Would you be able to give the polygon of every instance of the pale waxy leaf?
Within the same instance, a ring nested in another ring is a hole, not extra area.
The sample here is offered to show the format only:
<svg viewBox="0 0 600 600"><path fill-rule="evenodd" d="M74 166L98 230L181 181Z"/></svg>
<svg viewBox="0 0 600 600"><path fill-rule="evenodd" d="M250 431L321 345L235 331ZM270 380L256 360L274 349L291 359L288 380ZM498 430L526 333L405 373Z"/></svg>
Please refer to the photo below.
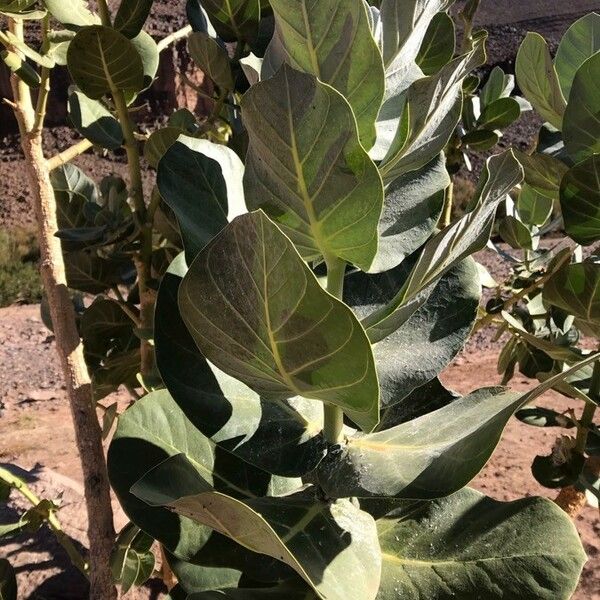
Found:
<svg viewBox="0 0 600 600"><path fill-rule="evenodd" d="M379 390L371 348L364 330L349 308L323 290L291 243L261 210L237 218L202 250L191 266L180 288L179 304L182 317L201 351L214 365L243 382L265 397L286 398L297 395L339 406L356 423L365 430L372 431L379 419Z"/></svg>
<svg viewBox="0 0 600 600"><path fill-rule="evenodd" d="M568 370L551 377L529 392L524 393L514 392L502 387L480 389L437 410L391 428L371 434L351 436L345 444L330 452L317 469L319 484L329 497L404 498L432 499L454 493L470 482L486 464L496 447L507 423L515 412L584 367L599 359L595 353ZM425 441L422 432L427 432Z"/></svg>
<svg viewBox="0 0 600 600"><path fill-rule="evenodd" d="M156 360L162 379L180 408L203 434L247 462L274 474L289 476L301 476L313 470L324 456L325 442L321 433L323 426L323 407L319 402L297 398L283 400L261 399L258 394L240 382L211 366L201 354L181 318L177 304L177 295L180 283L187 270L183 256L179 255L173 262L161 283L156 306L155 331Z"/></svg>
<svg viewBox="0 0 600 600"><path fill-rule="evenodd" d="M310 488L287 496L249 499L242 501L215 490L181 454L171 458L144 475L132 488L132 492L152 506L164 506L230 537L250 550L271 556L289 565L311 586L321 600L375 600L379 588L381 571L381 558L375 523L371 516L357 508L351 501L343 499L332 502L322 502L315 498Z"/></svg>
<svg viewBox="0 0 600 600"><path fill-rule="evenodd" d="M555 57L555 66L564 97L568 100L575 75L581 65L590 57L600 50L600 14L593 12L583 16L572 24L562 38Z"/></svg>
<svg viewBox="0 0 600 600"><path fill-rule="evenodd" d="M150 507L130 493L130 488L146 473L170 457L184 454L198 472L217 489L237 497L250 497L289 492L300 485L299 480L277 478L238 459L204 436L185 415L165 389L147 395L120 416L115 434L108 453L108 467L111 484L129 518L144 531L162 543L169 550L185 560L193 560L212 536L212 531L199 525L184 517L180 517L164 509Z"/></svg>
<svg viewBox="0 0 600 600"><path fill-rule="evenodd" d="M78 28L87 26L100 24L100 18L90 10L87 0L71 0L67 2L64 0L44 0L44 4L51 15L58 21L68 28Z"/></svg>
<svg viewBox="0 0 600 600"><path fill-rule="evenodd" d="M383 559L382 580L377 600L451 600L459 598L463 600L506 600L567 600L575 590L586 556L576 530L568 517L555 503L543 498L527 498L505 503L486 497L479 492L468 488L434 502L416 501L390 504L391 512L377 521Z"/></svg>
<svg viewBox="0 0 600 600"><path fill-rule="evenodd" d="M313 75L323 82L332 86L346 98L353 110L358 126L359 135L362 145L368 150L375 142L375 121L381 105L384 93L384 70L380 51L371 33L368 14L363 0L332 0L325 2L318 0L272 0L271 4L275 13L279 38L289 61L293 67Z"/></svg>
<svg viewBox="0 0 600 600"><path fill-rule="evenodd" d="M73 79L78 86L89 98L98 99L107 93L118 90L134 93L140 91L144 86L144 70L142 60L135 47L130 40L118 32L108 27L94 25L81 29L70 43L67 56L69 70Z"/></svg>
<svg viewBox="0 0 600 600"><path fill-rule="evenodd" d="M343 97L331 87L318 81L314 76L305 74L284 65L276 76L253 86L245 96L242 105L244 122L249 132L250 144L244 180L248 209L263 209L292 241L305 260L339 257L365 270L369 268L377 251L377 227L383 204L383 187L378 170L358 141L356 126L350 107Z"/></svg>
<svg viewBox="0 0 600 600"><path fill-rule="evenodd" d="M385 184L405 173L419 168L428 163L443 150L460 119L462 104L462 84L464 79L471 71L485 62L485 45L486 35L480 35L469 52L453 60L441 69L436 75L420 79L412 84L407 92L398 129L380 168Z"/></svg>
<svg viewBox="0 0 600 600"><path fill-rule="evenodd" d="M552 61L547 43L542 36L536 33L529 32L520 47L517 55L515 70L518 84L524 95L538 113L547 121L558 129L562 129L563 117L567 105L561 89L554 65Z"/></svg>
<svg viewBox="0 0 600 600"><path fill-rule="evenodd" d="M439 220L444 201L444 191L451 182L445 166L445 156L441 154L422 168L408 173L392 181L386 188L382 215L379 224L379 245L377 255L368 272L377 273L394 268L426 241L433 232Z"/></svg>
<svg viewBox="0 0 600 600"><path fill-rule="evenodd" d="M600 52L598 52L584 62L575 75L568 104L564 115L563 128L562 127L565 147L571 158L576 162L580 162L600 153Z"/></svg>
<svg viewBox="0 0 600 600"><path fill-rule="evenodd" d="M474 208L463 217L443 230L427 242L419 259L407 281L395 297L385 306L375 311L362 321L372 343L379 341L392 333L414 313L425 301L431 291L432 284L457 263L485 246L488 240L496 208L509 192L522 181L524 171L510 150L489 159L482 175L479 197Z"/></svg>
<svg viewBox="0 0 600 600"><path fill-rule="evenodd" d="M563 178L560 189L560 202L566 231L570 237L580 244L589 245L600 239L600 154L595 154L576 165L567 172Z"/></svg>

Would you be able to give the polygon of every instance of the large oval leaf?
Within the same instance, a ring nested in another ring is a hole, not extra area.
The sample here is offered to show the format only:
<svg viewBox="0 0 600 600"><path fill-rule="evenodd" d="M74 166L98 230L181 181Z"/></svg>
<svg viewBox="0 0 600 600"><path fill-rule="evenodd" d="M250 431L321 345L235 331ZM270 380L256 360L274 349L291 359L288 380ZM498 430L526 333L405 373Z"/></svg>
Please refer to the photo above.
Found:
<svg viewBox="0 0 600 600"><path fill-rule="evenodd" d="M275 14L280 40L292 66L313 75L323 82L331 85L347 99L355 114L361 143L368 150L375 142L375 121L381 105L384 93L384 71L381 55L371 32L364 0L331 0L327 2L311 0L270 0Z"/></svg>
<svg viewBox="0 0 600 600"><path fill-rule="evenodd" d="M429 25L416 59L417 64L426 76L432 75L436 73L452 59L455 49L456 38L454 22L450 16L445 12L439 12L434 16Z"/></svg>
<svg viewBox="0 0 600 600"><path fill-rule="evenodd" d="M252 209L261 208L276 221L294 243L305 260L314 260L323 257L339 257L366 270L372 262L377 250L377 227L383 203L383 187L377 168L359 143L354 118L349 105L340 94L314 77L284 66L275 77L253 86L243 99L243 117L250 136L250 149L247 160L245 182L248 206Z"/></svg>
<svg viewBox="0 0 600 600"><path fill-rule="evenodd" d="M145 475L132 489L134 494L153 506L166 506L175 511L230 537L250 550L271 556L289 565L311 586L321 600L374 600L379 588L381 569L381 558L375 523L372 517L349 501L323 502L316 499L311 489L283 497L259 498L241 501L216 490L204 480L184 456L180 455L167 460Z"/></svg>
<svg viewBox="0 0 600 600"><path fill-rule="evenodd" d="M442 408L391 428L372 434L354 436L335 451L330 452L317 469L319 483L329 497L418 498L422 499L442 497L457 491L470 482L483 467L493 452L508 421L516 411L597 359L596 353L566 371L548 379L529 392L522 394L498 387L481 389L447 404L443 390Z"/></svg>
<svg viewBox="0 0 600 600"><path fill-rule="evenodd" d="M537 192L549 198L558 199L560 190L561 182L568 168L563 162L549 155L538 152L530 155L514 150L515 155L523 167L524 171L525 182Z"/></svg>
<svg viewBox="0 0 600 600"><path fill-rule="evenodd" d="M383 557L382 583L376 600L454 600L507 600L554 600L571 598L586 558L576 530L567 515L551 501L540 498L528 498L507 503L499 502L471 489L465 489L449 497L430 502L405 502L397 505L391 513L377 521Z"/></svg>
<svg viewBox="0 0 600 600"><path fill-rule="evenodd" d="M168 458L183 453L198 471L218 489L238 497L262 496L268 493L288 491L297 485L295 480L273 480L271 475L236 458L203 435L184 414L165 390L147 395L133 405L119 418L118 426L108 452L108 467L111 483L125 512L136 525L162 543L169 550L184 560L193 560L211 537L211 530L161 508L152 508L131 494L130 489L139 478Z"/></svg>
<svg viewBox="0 0 600 600"><path fill-rule="evenodd" d="M600 153L586 159L569 170L565 175L562 181L560 191L560 201L566 232L577 242L586 246L600 240Z"/></svg>
<svg viewBox="0 0 600 600"><path fill-rule="evenodd" d="M220 89L223 94L234 89L234 82L230 63L226 48L206 33L202 32L193 32L188 39L188 46L190 54L195 63Z"/></svg>
<svg viewBox="0 0 600 600"><path fill-rule="evenodd" d="M140 91L144 86L144 70L142 61L135 47L130 40L120 33L108 27L96 25L82 28L71 42L68 49L67 58L69 70L73 79L78 86L89 98L98 99L107 93L117 90L133 93Z"/></svg>
<svg viewBox="0 0 600 600"><path fill-rule="evenodd" d="M495 211L498 205L512 189L522 181L524 171L510 150L502 154L489 159L482 175L479 198L473 210L429 240L406 283L391 301L364 319L363 323L372 342L377 342L391 334L415 312L426 300L432 289L432 285L447 271L466 257L483 248L488 241Z"/></svg>
<svg viewBox="0 0 600 600"><path fill-rule="evenodd" d="M561 40L555 58L555 66L564 97L568 100L570 95L572 84L576 73L582 64L590 57L600 50L600 15L596 13L589 13L576 21L571 25Z"/></svg>
<svg viewBox="0 0 600 600"><path fill-rule="evenodd" d="M348 307L325 292L287 238L260 210L237 218L197 256L180 288L179 305L183 319L203 354L215 365L267 397L287 398L296 395L319 400L341 407L355 423L370 432L379 420L378 385L370 344L359 322Z"/></svg>
<svg viewBox="0 0 600 600"><path fill-rule="evenodd" d="M122 0L114 20L114 28L130 39L136 37L142 29L149 15L154 0Z"/></svg>
<svg viewBox="0 0 600 600"><path fill-rule="evenodd" d="M123 144L123 134L122 129L118 121L99 101L91 100L78 90L74 90L69 96L69 116L75 128L85 137L94 144L110 150L115 150Z"/></svg>
<svg viewBox="0 0 600 600"><path fill-rule="evenodd" d="M199 4L205 10L218 34L223 40L232 42L240 40L250 42L254 41L258 33L258 25L261 14L261 0L201 0L192 0L192 4Z"/></svg>
<svg viewBox="0 0 600 600"><path fill-rule="evenodd" d="M410 254L419 248L433 233L438 222L444 203L444 190L448 187L450 180L445 164L445 158L442 154L420 169L411 172L394 180L386 189L382 215L379 224L379 245L377 255L369 270L372 274L392 269L398 265Z"/></svg>
<svg viewBox="0 0 600 600"><path fill-rule="evenodd" d="M271 473L288 476L301 476L314 469L324 456L325 442L321 434L323 423L323 408L319 403L298 398L288 400L262 399L247 386L210 366L200 352L181 318L177 304L177 295L180 283L187 270L181 254L170 267L161 284L156 305L155 341L157 366L167 387L180 408L202 433L244 460Z"/></svg>
<svg viewBox="0 0 600 600"><path fill-rule="evenodd" d="M561 131L566 104L550 54L547 43L542 36L536 33L529 32L520 47L517 55L515 70L518 84L527 99L541 116L555 127Z"/></svg>
<svg viewBox="0 0 600 600"><path fill-rule="evenodd" d="M600 92L599 88L600 74L600 51L585 61L576 73L564 118L563 129L563 134L565 146L572 159L576 162L580 162L593 155L600 153Z"/></svg>
<svg viewBox="0 0 600 600"><path fill-rule="evenodd" d="M159 164L157 176L157 184L162 197L176 214L183 240L189 264L206 244L227 225L228 220L246 212L242 182L244 167L237 155L229 148L208 141L181 135L178 139L164 154Z"/></svg>

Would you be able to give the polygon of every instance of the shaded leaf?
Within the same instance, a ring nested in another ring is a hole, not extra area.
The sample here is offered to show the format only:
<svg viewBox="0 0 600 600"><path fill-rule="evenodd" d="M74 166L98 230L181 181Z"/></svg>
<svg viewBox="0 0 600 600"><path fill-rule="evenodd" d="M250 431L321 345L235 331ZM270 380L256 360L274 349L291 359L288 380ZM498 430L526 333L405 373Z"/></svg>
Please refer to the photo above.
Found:
<svg viewBox="0 0 600 600"><path fill-rule="evenodd" d="M231 42L240 40L250 42L256 38L261 14L260 0L202 0L201 4L198 0L193 1L202 6L219 36L226 41Z"/></svg>
<svg viewBox="0 0 600 600"><path fill-rule="evenodd" d="M271 0L281 41L291 65L295 68L313 75L323 82L330 85L346 98L352 108L357 121L360 140L365 149L369 149L375 141L375 122L384 94L384 71L380 52L370 30L368 15L362 0L332 0L328 2L317 2L305 0Z"/></svg>
<svg viewBox="0 0 600 600"><path fill-rule="evenodd" d="M176 214L184 242L187 260L190 264L203 247L226 226L229 220L246 212L242 181L244 166L235 153L225 146L202 140L181 135L165 154L159 164L157 179L158 188L165 201Z"/></svg>
<svg viewBox="0 0 600 600"><path fill-rule="evenodd" d="M375 524L371 516L357 508L348 499L327 503L316 500L309 489L284 497L258 498L241 501L217 491L203 479L182 454L167 460L145 475L132 489L133 493L153 506L165 506L234 539L249 549L274 557L289 565L314 589L321 600L375 600L379 586L381 564Z"/></svg>
<svg viewBox="0 0 600 600"><path fill-rule="evenodd" d="M573 160L579 162L591 157L595 154L600 154L600 96L599 92L600 70L600 51L583 63L575 75L568 104L564 115L563 134L565 148Z"/></svg>
<svg viewBox="0 0 600 600"><path fill-rule="evenodd" d="M425 245L422 253L405 284L388 304L372 313L362 321L371 342L379 341L395 331L403 323L423 304L432 289L432 285L447 271L466 257L483 248L488 241L495 211L498 205L511 190L521 182L523 173L520 165L510 150L489 159L482 175L478 199L473 210L429 240Z"/></svg>
<svg viewBox="0 0 600 600"><path fill-rule="evenodd" d="M0 600L17 600L17 584L15 572L13 568L7 559L0 558Z"/></svg>
<svg viewBox="0 0 600 600"><path fill-rule="evenodd" d="M319 82L315 77L301 73L286 65L272 78L252 87L243 100L243 117L250 136L250 144L244 180L248 206L251 210L262 208L292 240L305 260L339 257L367 270L377 252L377 227L383 201L383 187L377 168L360 144L352 111L343 97L332 88Z"/></svg>
<svg viewBox="0 0 600 600"><path fill-rule="evenodd" d="M493 130L506 128L518 119L521 113L520 104L513 98L508 97L501 98L487 105L483 110L478 120L479 125Z"/></svg>
<svg viewBox="0 0 600 600"><path fill-rule="evenodd" d="M70 44L67 56L69 70L73 79L78 86L89 98L98 99L107 93L117 90L129 92L139 92L144 86L144 71L142 61L135 47L125 36L110 28L97 25L93 25L80 30Z"/></svg>
<svg viewBox="0 0 600 600"><path fill-rule="evenodd" d="M484 109L489 105L501 98L508 97L514 88L514 76L505 74L501 67L495 66L492 70L486 82L481 89L479 96L482 108Z"/></svg>
<svg viewBox="0 0 600 600"><path fill-rule="evenodd" d="M527 184L524 184L521 189L516 204L519 215L522 221L527 224L540 226L546 223L551 216L554 204L552 198L543 195Z"/></svg>
<svg viewBox="0 0 600 600"><path fill-rule="evenodd" d="M260 496L270 493L284 493L296 486L296 480L273 480L271 475L237 459L204 436L187 418L165 390L150 393L133 405L120 416L117 428L108 452L108 467L111 483L126 514L141 529L160 542L170 551L185 560L191 560L200 552L212 535L212 531L198 525L185 517L180 517L162 508L151 507L131 494L130 489L142 476L168 458L183 453L215 488L238 497Z"/></svg>
<svg viewBox="0 0 600 600"><path fill-rule="evenodd" d="M325 292L287 238L260 210L237 218L201 251L180 286L179 305L183 319L203 354L216 366L267 397L286 398L297 395L340 406L351 419L366 430L372 430L378 421L378 385L370 345L362 327L348 307Z"/></svg>
<svg viewBox="0 0 600 600"><path fill-rule="evenodd" d="M162 282L157 300L155 341L157 364L165 383L176 402L190 420L202 433L244 460L271 473L287 476L301 476L314 469L325 454L325 444L322 434L323 408L318 402L296 398L285 400L262 399L245 385L210 366L201 354L181 318L177 304L177 294L181 280L187 270L180 255L172 265Z"/></svg>
<svg viewBox="0 0 600 600"><path fill-rule="evenodd" d="M434 16L429 25L418 54L416 58L416 62L425 76L432 75L436 73L451 60L454 54L456 40L456 36L454 22L450 16L445 12L439 12Z"/></svg>
<svg viewBox="0 0 600 600"><path fill-rule="evenodd" d="M493 500L474 490L465 489L449 497L430 502L417 501L398 504L393 512L377 522L383 557L382 584L376 600L395 600L400 597L407 600L452 599L474 600L481 598L496 600L511 598L516 600L569 598L575 589L586 557L577 533L568 516L551 501L540 498L528 498L506 503Z"/></svg>
<svg viewBox="0 0 600 600"><path fill-rule="evenodd" d="M222 46L214 39L207 34L202 32L193 32L188 39L188 46L191 57L199 68L220 88L222 93L232 90L234 87L234 83L229 58L226 49Z"/></svg>
<svg viewBox="0 0 600 600"><path fill-rule="evenodd" d="M542 36L537 33L528 32L519 49L516 60L515 71L518 84L523 94L541 116L559 130L562 129L563 117L566 107L566 102L562 93L554 65L546 42Z"/></svg>
<svg viewBox="0 0 600 600"><path fill-rule="evenodd" d="M69 116L73 125L80 133L94 144L110 150L115 150L123 144L123 133L120 125L116 118L98 101L91 100L81 92L75 90L69 96Z"/></svg>
<svg viewBox="0 0 600 600"><path fill-rule="evenodd" d="M568 170L568 167L561 161L547 154L543 154L539 152L530 155L514 150L515 155L523 167L525 175L525 182L540 194L553 199L558 199L562 179Z"/></svg>
<svg viewBox="0 0 600 600"><path fill-rule="evenodd" d="M128 38L134 38L140 33L149 15L154 0L122 0L114 19L114 28Z"/></svg>
<svg viewBox="0 0 600 600"><path fill-rule="evenodd" d="M515 217L511 215L508 215L501 220L498 227L498 232L504 241L510 246L515 249L527 249L532 250L534 247L533 235L529 228Z"/></svg>
<svg viewBox="0 0 600 600"><path fill-rule="evenodd" d="M395 267L425 242L433 232L439 219L444 204L444 191L451 182L445 166L445 158L442 154L420 169L413 171L394 180L386 188L382 215L379 224L379 243L378 252L369 270L373 273L390 270Z"/></svg>
<svg viewBox="0 0 600 600"><path fill-rule="evenodd" d="M600 153L586 159L569 170L563 178L560 189L560 200L565 229L569 236L579 243L585 245L590 245L600 239Z"/></svg>

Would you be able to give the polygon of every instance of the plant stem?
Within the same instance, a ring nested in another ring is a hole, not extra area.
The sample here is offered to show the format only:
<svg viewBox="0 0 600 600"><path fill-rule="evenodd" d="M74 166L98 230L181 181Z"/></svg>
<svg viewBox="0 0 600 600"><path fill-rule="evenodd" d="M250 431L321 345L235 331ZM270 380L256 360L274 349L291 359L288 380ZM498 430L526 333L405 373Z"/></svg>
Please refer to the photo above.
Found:
<svg viewBox="0 0 600 600"><path fill-rule="evenodd" d="M112 27L110 12L106 0L97 0L97 5L100 18L103 25L107 27Z"/></svg>
<svg viewBox="0 0 600 600"><path fill-rule="evenodd" d="M187 38L192 31L192 27L189 25L181 29L172 33L161 40L157 43L158 51L161 52L166 49L170 45L182 39Z"/></svg>
<svg viewBox="0 0 600 600"><path fill-rule="evenodd" d="M25 169L30 188L38 226L38 236L41 256L40 269L50 309L57 349L66 385L74 427L76 441L84 478L85 497L88 516L88 529L90 560L90 588L89 599L94 600L111 600L116 597L110 566L110 560L115 536L108 478L102 443L102 435L92 397L91 385L77 326L73 304L69 295L60 240L54 235L58 229L56 201L43 151L41 131L45 115L36 113L29 88L14 74L11 78L15 114L20 130ZM23 22L9 19L10 30L20 41L24 41L24 31ZM35 122L39 120L39 127L34 131Z"/></svg>
<svg viewBox="0 0 600 600"><path fill-rule="evenodd" d="M72 539L65 533L58 518L53 512L49 512L47 521L57 540L66 552L74 566L85 576L89 577L89 566L82 556L78 551L73 543ZM41 501L23 480L9 472L9 471L0 467L0 480L4 481L8 486L17 490L33 507L37 507Z"/></svg>
<svg viewBox="0 0 600 600"><path fill-rule="evenodd" d="M50 171L69 162L92 147L93 143L86 139L83 139L60 153L55 155L47 160L47 167Z"/></svg>
<svg viewBox="0 0 600 600"><path fill-rule="evenodd" d="M454 200L454 183L455 182L451 181L447 189L444 206L443 214L441 224L442 228L448 227L451 223L452 219L452 215Z"/></svg>
<svg viewBox="0 0 600 600"><path fill-rule="evenodd" d="M343 439L343 413L342 409L334 405L325 403L324 408L324 434L327 441L332 444L339 444ZM346 262L336 257L330 258L326 256L325 260L327 267L327 291L341 301L343 295L344 279L346 267Z"/></svg>

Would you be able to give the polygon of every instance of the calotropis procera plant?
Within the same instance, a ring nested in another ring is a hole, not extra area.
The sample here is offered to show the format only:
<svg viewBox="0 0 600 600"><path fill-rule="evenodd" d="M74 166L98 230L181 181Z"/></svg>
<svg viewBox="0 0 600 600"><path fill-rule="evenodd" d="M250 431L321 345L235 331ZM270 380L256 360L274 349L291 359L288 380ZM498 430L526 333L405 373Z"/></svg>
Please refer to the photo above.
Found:
<svg viewBox="0 0 600 600"><path fill-rule="evenodd" d="M598 282L600 278L600 265L593 253L593 245L600 241L600 100L596 83L600 80L600 15L591 12L574 23L565 34L553 60L543 38L530 32L521 45L516 64L518 84L535 109L545 121L531 154L517 154L525 169L525 180L514 200L507 201L507 216L499 222L499 233L512 248L520 251L520 256L511 255L512 277L488 306L490 313L482 322L487 323L497 319L502 329L512 335L500 355L499 369L509 381L516 367L526 376L543 380L570 367L590 353L589 347L599 346ZM579 415L570 410L560 413L544 407L528 407L516 415L530 425L563 428L550 455L547 447L533 460L532 471L538 482L548 487L563 489L557 501L574 515L584 507L586 496L597 507L600 470L598 454L599 429L594 419L600 392L600 365L587 367L554 387L565 395L582 401L583 409ZM542 235L561 225L568 236L566 244L556 241L540 243Z"/></svg>
<svg viewBox="0 0 600 600"><path fill-rule="evenodd" d="M554 503L536 497L503 504L465 487L488 460L513 412L596 359L593 354L524 395L499 387L483 388L461 398L444 388L437 376L463 345L475 321L480 297L479 276L470 255L487 244L496 208L523 178L522 167L510 151L488 159L470 212L440 231L436 228L449 180L442 152L460 120L463 80L485 60L484 34L474 34L468 48L425 75L416 62L429 22L451 3L383 0L380 11L359 0L315 1L270 0L276 27L264 54L241 59L250 87L240 100L235 94L223 94L237 128L248 137L234 148L183 135L172 143L158 162L158 191L178 219L185 251L171 263L158 292L154 334L157 363L164 385L131 406L121 417L109 451L110 479L128 516L137 527L161 543L179 583L171 592L173 598L304 598L365 600L405 598L570 598L585 558L573 524ZM205 25L197 47L226 87L229 80L213 59L222 40L237 40L239 57L258 41L261 2L219 3L193 1L189 13Z"/></svg>

